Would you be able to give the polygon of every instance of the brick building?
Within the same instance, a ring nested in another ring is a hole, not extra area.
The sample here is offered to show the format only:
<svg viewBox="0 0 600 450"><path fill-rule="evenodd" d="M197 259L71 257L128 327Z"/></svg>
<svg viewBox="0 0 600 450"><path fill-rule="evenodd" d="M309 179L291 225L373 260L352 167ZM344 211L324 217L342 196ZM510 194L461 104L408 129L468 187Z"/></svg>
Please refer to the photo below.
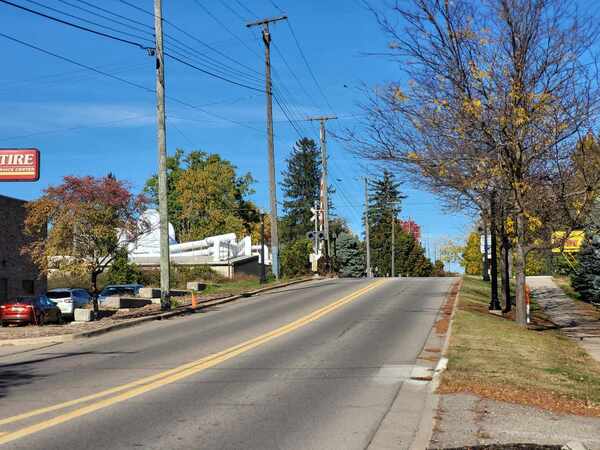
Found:
<svg viewBox="0 0 600 450"><path fill-rule="evenodd" d="M26 202L24 201L0 195L0 301L13 298L19 295L37 295L45 292L47 288L46 276L41 274L30 258L21 254L21 250L28 240L23 231L26 211L24 206Z"/></svg>

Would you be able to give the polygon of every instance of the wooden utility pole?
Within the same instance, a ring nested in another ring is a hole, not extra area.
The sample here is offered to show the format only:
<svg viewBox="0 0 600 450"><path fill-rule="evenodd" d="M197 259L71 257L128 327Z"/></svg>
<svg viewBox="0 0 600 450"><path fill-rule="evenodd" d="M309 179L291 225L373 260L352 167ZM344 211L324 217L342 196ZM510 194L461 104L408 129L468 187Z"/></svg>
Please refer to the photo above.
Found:
<svg viewBox="0 0 600 450"><path fill-rule="evenodd" d="M365 224L365 229L366 251L366 273L367 277L372 277L371 263L370 252L369 224L369 220L368 211L369 207L368 198L368 178L366 177L364 178L365 188L365 214L364 218Z"/></svg>
<svg viewBox="0 0 600 450"><path fill-rule="evenodd" d="M279 279L279 255L278 248L279 244L278 231L277 198L276 193L276 179L274 149L273 134L272 99L272 87L271 74L270 51L271 36L269 30L269 23L287 19L287 16L279 16L277 17L263 19L246 24L248 28L256 26L262 26L262 35L265 46L265 67L266 89L267 123L268 153L269 175L270 206L271 210L271 249L272 271L275 277Z"/></svg>
<svg viewBox="0 0 600 450"><path fill-rule="evenodd" d="M320 116L310 117L306 120L313 121L320 121L320 142L322 162L323 199L323 212L324 230L326 245L325 247L327 264L330 268L329 259L331 254L331 250L329 228L329 218L328 209L329 205L328 188L328 165L326 131L326 121L337 119L337 116L330 115L328 116Z"/></svg>
<svg viewBox="0 0 600 450"><path fill-rule="evenodd" d="M155 50L156 62L156 87L157 109L157 132L158 154L158 196L160 227L160 277L161 299L161 310L170 310L170 266L169 229L167 197L167 169L165 115L165 91L162 17L162 7L161 0L154 0L155 34L156 46Z"/></svg>

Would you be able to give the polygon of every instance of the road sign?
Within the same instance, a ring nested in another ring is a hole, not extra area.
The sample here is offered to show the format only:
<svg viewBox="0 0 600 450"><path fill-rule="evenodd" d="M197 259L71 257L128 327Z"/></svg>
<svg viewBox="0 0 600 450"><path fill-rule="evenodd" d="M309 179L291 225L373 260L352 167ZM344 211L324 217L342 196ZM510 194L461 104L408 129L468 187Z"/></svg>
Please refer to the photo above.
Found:
<svg viewBox="0 0 600 450"><path fill-rule="evenodd" d="M316 208L312 207L311 206L310 210L312 214L310 221L314 223L317 219L318 215L318 211Z"/></svg>
<svg viewBox="0 0 600 450"><path fill-rule="evenodd" d="M0 149L0 182L5 181L21 181L30 182L39 180L40 166L40 154L38 149Z"/></svg>
<svg viewBox="0 0 600 450"><path fill-rule="evenodd" d="M567 237L565 231L558 231L553 233L552 237L553 243L555 246L552 250L553 253L577 253L580 249L585 237L585 232L581 230L572 230Z"/></svg>

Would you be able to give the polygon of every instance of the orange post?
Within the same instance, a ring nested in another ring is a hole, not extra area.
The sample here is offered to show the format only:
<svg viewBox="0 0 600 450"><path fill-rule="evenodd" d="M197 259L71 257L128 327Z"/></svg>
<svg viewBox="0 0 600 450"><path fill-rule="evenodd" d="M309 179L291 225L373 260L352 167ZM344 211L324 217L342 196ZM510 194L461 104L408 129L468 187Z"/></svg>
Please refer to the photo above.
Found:
<svg viewBox="0 0 600 450"><path fill-rule="evenodd" d="M197 299L196 292L194 291L192 291L191 307L194 309L197 307Z"/></svg>

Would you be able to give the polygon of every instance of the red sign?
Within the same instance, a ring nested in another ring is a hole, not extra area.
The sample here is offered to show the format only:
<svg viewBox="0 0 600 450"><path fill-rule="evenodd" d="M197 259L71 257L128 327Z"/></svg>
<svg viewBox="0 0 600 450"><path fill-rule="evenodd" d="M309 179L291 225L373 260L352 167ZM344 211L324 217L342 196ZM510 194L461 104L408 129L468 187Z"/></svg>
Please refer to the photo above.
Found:
<svg viewBox="0 0 600 450"><path fill-rule="evenodd" d="M39 179L40 159L40 154L38 149L0 149L0 182L5 181L36 181Z"/></svg>

